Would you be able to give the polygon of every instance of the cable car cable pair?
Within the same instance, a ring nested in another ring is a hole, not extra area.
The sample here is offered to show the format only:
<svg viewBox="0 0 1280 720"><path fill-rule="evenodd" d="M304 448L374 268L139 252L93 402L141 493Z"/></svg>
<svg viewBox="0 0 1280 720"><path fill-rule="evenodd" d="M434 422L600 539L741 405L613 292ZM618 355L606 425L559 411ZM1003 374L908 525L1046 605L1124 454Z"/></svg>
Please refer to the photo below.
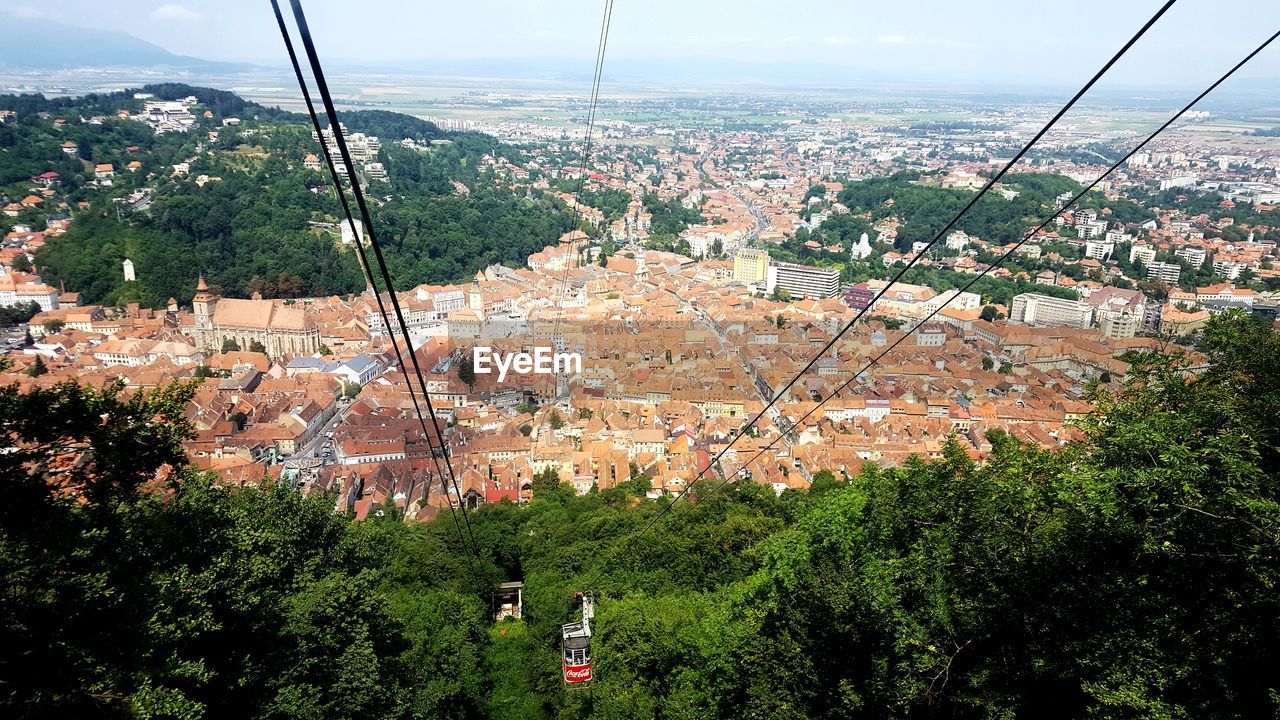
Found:
<svg viewBox="0 0 1280 720"><path fill-rule="evenodd" d="M937 242L1017 160L1095 83L1175 1L1169 0L1125 45L1019 153L992 181L988 183L926 247L861 311L796 375L787 384L763 410L749 421L692 481L645 526L638 535L647 533L693 488L747 430L755 424L786 390L790 388L875 303L932 244ZM1269 38L1212 84L1070 201L1062 206L1040 226L1026 235L1019 243L961 289L966 290L1005 260L1030 237L1039 231L1117 168L1126 159L1137 152L1268 46L1280 33L1276 33ZM897 340L837 388L836 392L823 399L789 428L795 428L836 394L848 386L913 332L947 306L957 293L922 321ZM784 434L780 434L714 487L712 493L721 488L777 443ZM594 583L608 565L607 560L592 578Z"/></svg>
<svg viewBox="0 0 1280 720"><path fill-rule="evenodd" d="M297 80L315 133L317 138L323 138L323 131L310 93L301 70L291 38L278 4L273 2L273 9ZM376 284L368 263L368 259L362 242L355 242L357 256L368 286L373 294L381 317L387 330L399 366L404 369L405 365L399 346L395 341L395 337L381 293L377 291ZM339 176L328 148L321 139L321 155L325 158L326 166L353 237L363 237L358 230ZM424 491L424 505L429 502L431 483L427 482ZM425 434L426 430L419 405L415 402L415 409ZM451 515L457 525L456 512L450 504ZM439 457L433 445L430 449L433 457Z"/></svg>
<svg viewBox="0 0 1280 720"><path fill-rule="evenodd" d="M734 433L730 440L711 460L641 531L641 535L645 534L672 509L677 502L691 491L696 485L745 434L832 348L903 276L934 245L1028 152L1128 51L1173 5L1177 0L1167 0L1156 12L1054 115L969 201L885 286L845 325L777 392L767 402L764 408Z"/></svg>
<svg viewBox="0 0 1280 720"><path fill-rule="evenodd" d="M289 0L329 123L355 198L388 295L425 401L430 419L442 451L439 456L432 445L431 453L442 484L447 476L451 483L466 527L465 538L451 502L450 511L464 548L469 538L473 563L480 563L479 553L464 502L445 445L443 433L425 384L393 283L374 230L372 220L337 115L299 0ZM394 333L390 318L380 295L356 228L355 220L328 148L289 33L277 0L270 1L325 158L345 215L352 228L362 267L375 298L398 362L405 375L411 400L424 435L431 447L431 435ZM423 502L429 498L430 483L428 483ZM441 455L446 472L441 470Z"/></svg>
<svg viewBox="0 0 1280 720"><path fill-rule="evenodd" d="M1074 204L1192 108L1210 93L1280 36L1279 31L1272 35L1148 136L1073 197L1062 205L1041 224L1026 234L990 266L979 273L961 288L957 294L945 302L878 354L829 395L821 400L790 426L793 431L827 402L835 397L908 337L942 311L953 298L966 291L1011 256L1030 239L1046 228L1051 222ZM777 443L781 435L758 451L736 471L714 486L708 494L714 493L729 482L732 477L739 473Z"/></svg>

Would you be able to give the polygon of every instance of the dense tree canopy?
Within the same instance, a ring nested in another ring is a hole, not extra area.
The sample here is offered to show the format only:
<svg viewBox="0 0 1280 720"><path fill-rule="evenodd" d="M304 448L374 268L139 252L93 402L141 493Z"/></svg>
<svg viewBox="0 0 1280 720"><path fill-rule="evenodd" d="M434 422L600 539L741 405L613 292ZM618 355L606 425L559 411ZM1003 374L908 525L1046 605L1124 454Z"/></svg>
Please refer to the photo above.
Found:
<svg viewBox="0 0 1280 720"><path fill-rule="evenodd" d="M431 122L406 114L380 110L338 112L339 121L345 125L350 132L358 132L383 138L389 142L397 142L403 139L409 139L419 142L425 142L446 137L450 135Z"/></svg>
<svg viewBox="0 0 1280 720"><path fill-rule="evenodd" d="M211 489L208 479L189 472L175 483L185 459L179 442L190 434L181 414L192 389L183 385L122 400L119 386L99 391L64 385L24 394L5 388L0 411L6 446L23 449L0 457L0 475L9 502L0 511L0 567L7 588L0 598L0 704L6 717L451 717L474 717L484 675L479 668L485 604L458 551L434 536L430 526L410 528L395 523L354 525L332 512L332 500L306 500L284 489L234 491ZM84 453L86 461L59 475L56 488L45 483L45 457L62 452Z"/></svg>

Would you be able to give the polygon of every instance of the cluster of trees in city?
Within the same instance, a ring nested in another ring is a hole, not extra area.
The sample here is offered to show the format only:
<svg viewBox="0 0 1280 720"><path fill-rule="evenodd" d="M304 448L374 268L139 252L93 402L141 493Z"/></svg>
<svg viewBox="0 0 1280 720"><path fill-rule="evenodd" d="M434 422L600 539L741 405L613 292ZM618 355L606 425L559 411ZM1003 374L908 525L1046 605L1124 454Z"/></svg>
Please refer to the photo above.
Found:
<svg viewBox="0 0 1280 720"><path fill-rule="evenodd" d="M477 184L493 185L496 178L480 169L481 159L486 155L501 152L514 160L519 158L518 150L504 146L491 136L478 133L450 133L449 143L435 143L428 152L403 147L388 140L382 144L379 158L387 170L390 189L397 195L415 197L451 195L457 192L453 182L461 182L470 189ZM377 183L370 186L370 193L379 195L386 184Z"/></svg>
<svg viewBox="0 0 1280 720"><path fill-rule="evenodd" d="M651 192L643 194L642 201L646 212L651 214L650 234L655 235L677 236L690 225L705 223L705 219L696 208L685 207L679 200L662 200L656 193Z"/></svg>
<svg viewBox="0 0 1280 720"><path fill-rule="evenodd" d="M352 133L361 133L374 136L389 143L407 139L420 143L428 143L434 140L447 139L451 140L458 135L479 135L472 133L451 133L440 129L435 123L407 114L381 110L338 111L339 121ZM327 127L328 123L322 117L322 125Z"/></svg>
<svg viewBox="0 0 1280 720"><path fill-rule="evenodd" d="M81 213L66 234L52 238L36 253L36 265L51 280L79 289L85 302L119 303L134 300L153 307L162 306L169 297L190 298L199 273L227 296L247 296L256 291L267 297L292 297L358 292L366 286L354 252L341 249L336 242L337 221L330 192L312 193L307 186L322 182L318 176L283 167L263 186L262 177L227 171L220 182L182 188L157 198L150 211L119 219L109 211ZM462 282L490 263L518 264L570 228L571 219L546 200L530 200L487 187L465 196L406 198L375 209L376 228L396 281L404 288L421 282ZM135 265L137 281L124 282L120 264L127 256Z"/></svg>
<svg viewBox="0 0 1280 720"><path fill-rule="evenodd" d="M581 202L599 210L604 214L607 223L624 217L633 198L627 191L615 188L599 187L597 188L586 188L579 196Z"/></svg>
<svg viewBox="0 0 1280 720"><path fill-rule="evenodd" d="M873 220L897 215L904 223L897 229L896 248L909 251L913 242L928 242L972 199L973 191L942 188L918 183L920 173L905 172L886 177L847 183L839 201L856 213L869 212ZM997 193L988 193L954 225L956 229L990 242L1002 244L1018 240L1028 231L1042 222L1059 206L1055 197L1064 192L1077 192L1082 188L1079 183L1063 176L1041 173L1021 173L1007 176L1003 184L1018 194L1009 199ZM1130 201L1106 198L1099 193L1089 193L1081 202L1081 206L1099 208L1106 219L1130 223L1142 222L1154 216L1150 211Z"/></svg>
<svg viewBox="0 0 1280 720"><path fill-rule="evenodd" d="M0 593L0 706L7 717L670 718L940 717L1268 717L1276 713L1280 656L1280 487L1280 335L1245 315L1231 312L1212 321L1202 346L1209 367L1192 380L1177 356L1133 353L1126 381L1092 391L1097 413L1082 422L1083 440L1063 450L1044 451L992 430L992 457L978 466L952 441L937 461L817 473L808 491L776 492L748 480L718 489L709 481L651 526L664 502L646 501L643 467L624 486L578 496L547 474L538 477L532 504L483 506L469 515L481 559L473 561L449 517L407 525L390 505L355 523L337 496L304 498L286 488L211 488L211 479L186 467L180 442L192 433L182 414L193 388L181 385L126 397L116 388L0 389L0 430L12 452L0 454L0 568L7 591ZM561 689L558 642L575 590L597 595L593 648L596 684L584 692ZM524 580L524 621L490 622L489 589L508 578ZM61 448L85 452L90 459L45 476L43 464Z"/></svg>
<svg viewBox="0 0 1280 720"><path fill-rule="evenodd" d="M170 172L172 164L181 162L195 154L196 141L191 135L177 134L154 135L144 124L109 116L94 124L84 122L78 115L59 127L52 124L55 118L43 119L35 114L25 114L17 122L0 124L0 192L16 200L28 193L31 187L31 178L49 171L58 173L58 190L71 201L92 200L101 192L88 186L94 179L94 166L101 163L111 163L118 175L113 182L116 194L142 186L148 172ZM144 164L144 171L140 174L125 173L126 164L134 159ZM0 96L0 110L13 105L15 96ZM65 142L75 143L74 153L62 152Z"/></svg>
<svg viewBox="0 0 1280 720"><path fill-rule="evenodd" d="M29 320L41 310L37 302L29 302L0 307L0 326L10 326L25 322Z"/></svg>
<svg viewBox="0 0 1280 720"><path fill-rule="evenodd" d="M394 277L406 287L425 282L465 282L478 270L495 263L522 267L528 255L541 249L572 229L572 215L562 211L548 198L526 198L498 188L482 188L465 197L409 198L384 206L379 212L379 236L388 252L388 262Z"/></svg>
<svg viewBox="0 0 1280 720"><path fill-rule="evenodd" d="M52 282L64 281L68 287L77 289L85 302L112 304L134 301L153 307L163 306L169 297L190 298L201 273L225 295L246 296L256 290L276 293L261 286L264 279L276 284L280 294L316 295L359 291L365 284L354 254L339 250L334 231L308 226L310 219L326 220L334 202L332 195L311 193L308 182L318 182L318 175L296 172L279 159L251 175L226 168L219 181L199 187L191 180L174 183L144 212L119 217L108 207L78 214L66 234L51 238L36 252L36 267ZM126 283L120 268L125 257L133 261L138 280Z"/></svg>
<svg viewBox="0 0 1280 720"><path fill-rule="evenodd" d="M851 215L831 215L816 228L801 228L797 230L793 239L795 251L803 256L808 253L818 254L823 253L830 254L824 248L828 246L839 247L840 251L836 255L846 258L853 245L857 243L863 233L868 234L869 242L874 242L878 234L866 219ZM823 248L809 248L803 244L810 241L818 242Z"/></svg>
<svg viewBox="0 0 1280 720"><path fill-rule="evenodd" d="M160 100L196 97L196 125L200 130L214 129L222 117L238 117L256 122L302 122L303 116L247 101L230 92L178 83L158 83L131 90L71 97L46 97L36 94L0 95L0 109L15 110L19 121L0 126L0 189L11 190L10 184L27 182L31 177L50 170L58 172L65 191L76 199L83 199L75 190L93 176L93 164L113 162L118 173L129 160L141 160L148 171L169 171L169 166L193 155L200 138L195 134L175 133L156 135L141 123L116 117L121 110L134 114L141 112L145 100L134 98L135 94L148 94ZM77 143L75 155L60 152L63 142ZM204 118L200 113L210 109L216 117ZM116 182L129 184L129 176L121 175ZM124 149L137 148L129 154Z"/></svg>
<svg viewBox="0 0 1280 720"><path fill-rule="evenodd" d="M841 283L854 284L873 279L888 279L896 276L902 265L901 261L888 266L883 263L884 251L888 246L872 243L873 253L864 261L852 261L845 250L837 252L826 249L828 245L847 245L872 228L864 219L848 215L836 215L814 230L802 228L781 244L767 247L771 258L778 261L841 267ZM1079 299L1079 294L1069 288L1036 284L1032 279L1037 271L1053 267L1079 280L1085 277L1085 271L1077 265L1063 265L1046 260L1029 260L1019 256L1004 262L1003 267L1015 273L1025 273L1028 277L1018 279L987 276L980 279L968 290L980 294L984 303L1010 304L1014 295L1031 292L1069 299ZM939 292L967 285L975 276L936 265L916 265L901 278L905 282L926 285ZM993 264L998 257L996 253L983 250L977 255L978 262ZM1065 246L1046 248L1069 257L1080 256L1078 250ZM957 256L959 252L940 249L934 253L940 257ZM823 247L813 248L805 243L818 241Z"/></svg>
<svg viewBox="0 0 1280 720"><path fill-rule="evenodd" d="M625 190L594 184L585 185L579 194L578 189L578 181L569 179L558 179L550 181L550 185L559 191L576 195L583 204L601 211L605 217L606 222L611 222L620 218L624 217L632 200L631 194Z"/></svg>
<svg viewBox="0 0 1280 720"><path fill-rule="evenodd" d="M318 150L303 116L267 109L227 93L177 84L145 88L160 97L194 96L219 112L246 116L243 125L221 128L218 141L207 141L213 155L196 153L196 134L154 134L141 123L110 118L99 124L67 123L93 161L115 161L117 180L111 188L72 187L92 205L75 216L69 233L48 239L35 258L36 269L50 282L64 281L87 302L113 304L136 301L152 307L163 306L169 297L189 299L200 272L225 296L287 297L357 292L366 286L353 250L336 243L340 213L327 173L302 169L301 158ZM570 215L539 192L528 197L505 190L492 171L481 169L482 158L499 152L518 157L520 152L479 133L445 133L428 121L385 111L356 111L340 115L348 131L380 135L385 141L380 153L391 181L370 184L376 232L385 245L397 284L407 287L423 282L462 282L490 263L518 264L570 228ZM21 153L0 153L0 170L27 183L31 175L67 164L64 185L92 180L92 163L61 153L60 144L69 134L32 114L14 128L0 125L0 147L22 148ZM169 177L171 164L195 158L192 172L217 178L201 185L189 177ZM86 100L90 107L136 107L131 92ZM145 183L154 196L143 208L120 203L122 197ZM123 172L123 162L138 156L157 177ZM126 257L134 262L138 280L126 283L120 267ZM403 137L433 144L425 151L399 146ZM62 102L56 106L71 114L85 106ZM468 186L459 193L454 181Z"/></svg>

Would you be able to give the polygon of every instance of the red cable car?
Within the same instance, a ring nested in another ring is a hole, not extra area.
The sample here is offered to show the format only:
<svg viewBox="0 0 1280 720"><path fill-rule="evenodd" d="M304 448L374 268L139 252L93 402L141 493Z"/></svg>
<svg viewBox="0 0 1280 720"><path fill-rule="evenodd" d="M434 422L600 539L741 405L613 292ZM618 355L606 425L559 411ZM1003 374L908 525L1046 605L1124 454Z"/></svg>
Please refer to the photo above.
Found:
<svg viewBox="0 0 1280 720"><path fill-rule="evenodd" d="M575 593L575 603L580 602L582 606L582 620L562 625L563 680L568 687L582 687L591 682L593 678L590 647L591 632L589 622L594 613L594 604L592 596L585 596L581 593Z"/></svg>

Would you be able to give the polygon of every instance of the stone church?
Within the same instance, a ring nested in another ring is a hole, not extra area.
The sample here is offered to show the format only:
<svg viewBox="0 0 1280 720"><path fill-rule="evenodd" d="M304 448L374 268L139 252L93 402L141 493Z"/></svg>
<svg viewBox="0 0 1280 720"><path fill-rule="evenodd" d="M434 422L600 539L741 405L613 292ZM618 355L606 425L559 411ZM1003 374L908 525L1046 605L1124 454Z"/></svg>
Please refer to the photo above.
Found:
<svg viewBox="0 0 1280 720"><path fill-rule="evenodd" d="M284 355L301 355L316 353L321 345L319 327L306 316L303 306L299 304L286 305L279 301L264 300L255 294L254 299L226 299L211 293L202 275L198 283L193 301L195 323L189 332L200 348L213 352L219 352L227 340L233 340L241 350L248 351L254 342L262 344L270 357L277 358Z"/></svg>

